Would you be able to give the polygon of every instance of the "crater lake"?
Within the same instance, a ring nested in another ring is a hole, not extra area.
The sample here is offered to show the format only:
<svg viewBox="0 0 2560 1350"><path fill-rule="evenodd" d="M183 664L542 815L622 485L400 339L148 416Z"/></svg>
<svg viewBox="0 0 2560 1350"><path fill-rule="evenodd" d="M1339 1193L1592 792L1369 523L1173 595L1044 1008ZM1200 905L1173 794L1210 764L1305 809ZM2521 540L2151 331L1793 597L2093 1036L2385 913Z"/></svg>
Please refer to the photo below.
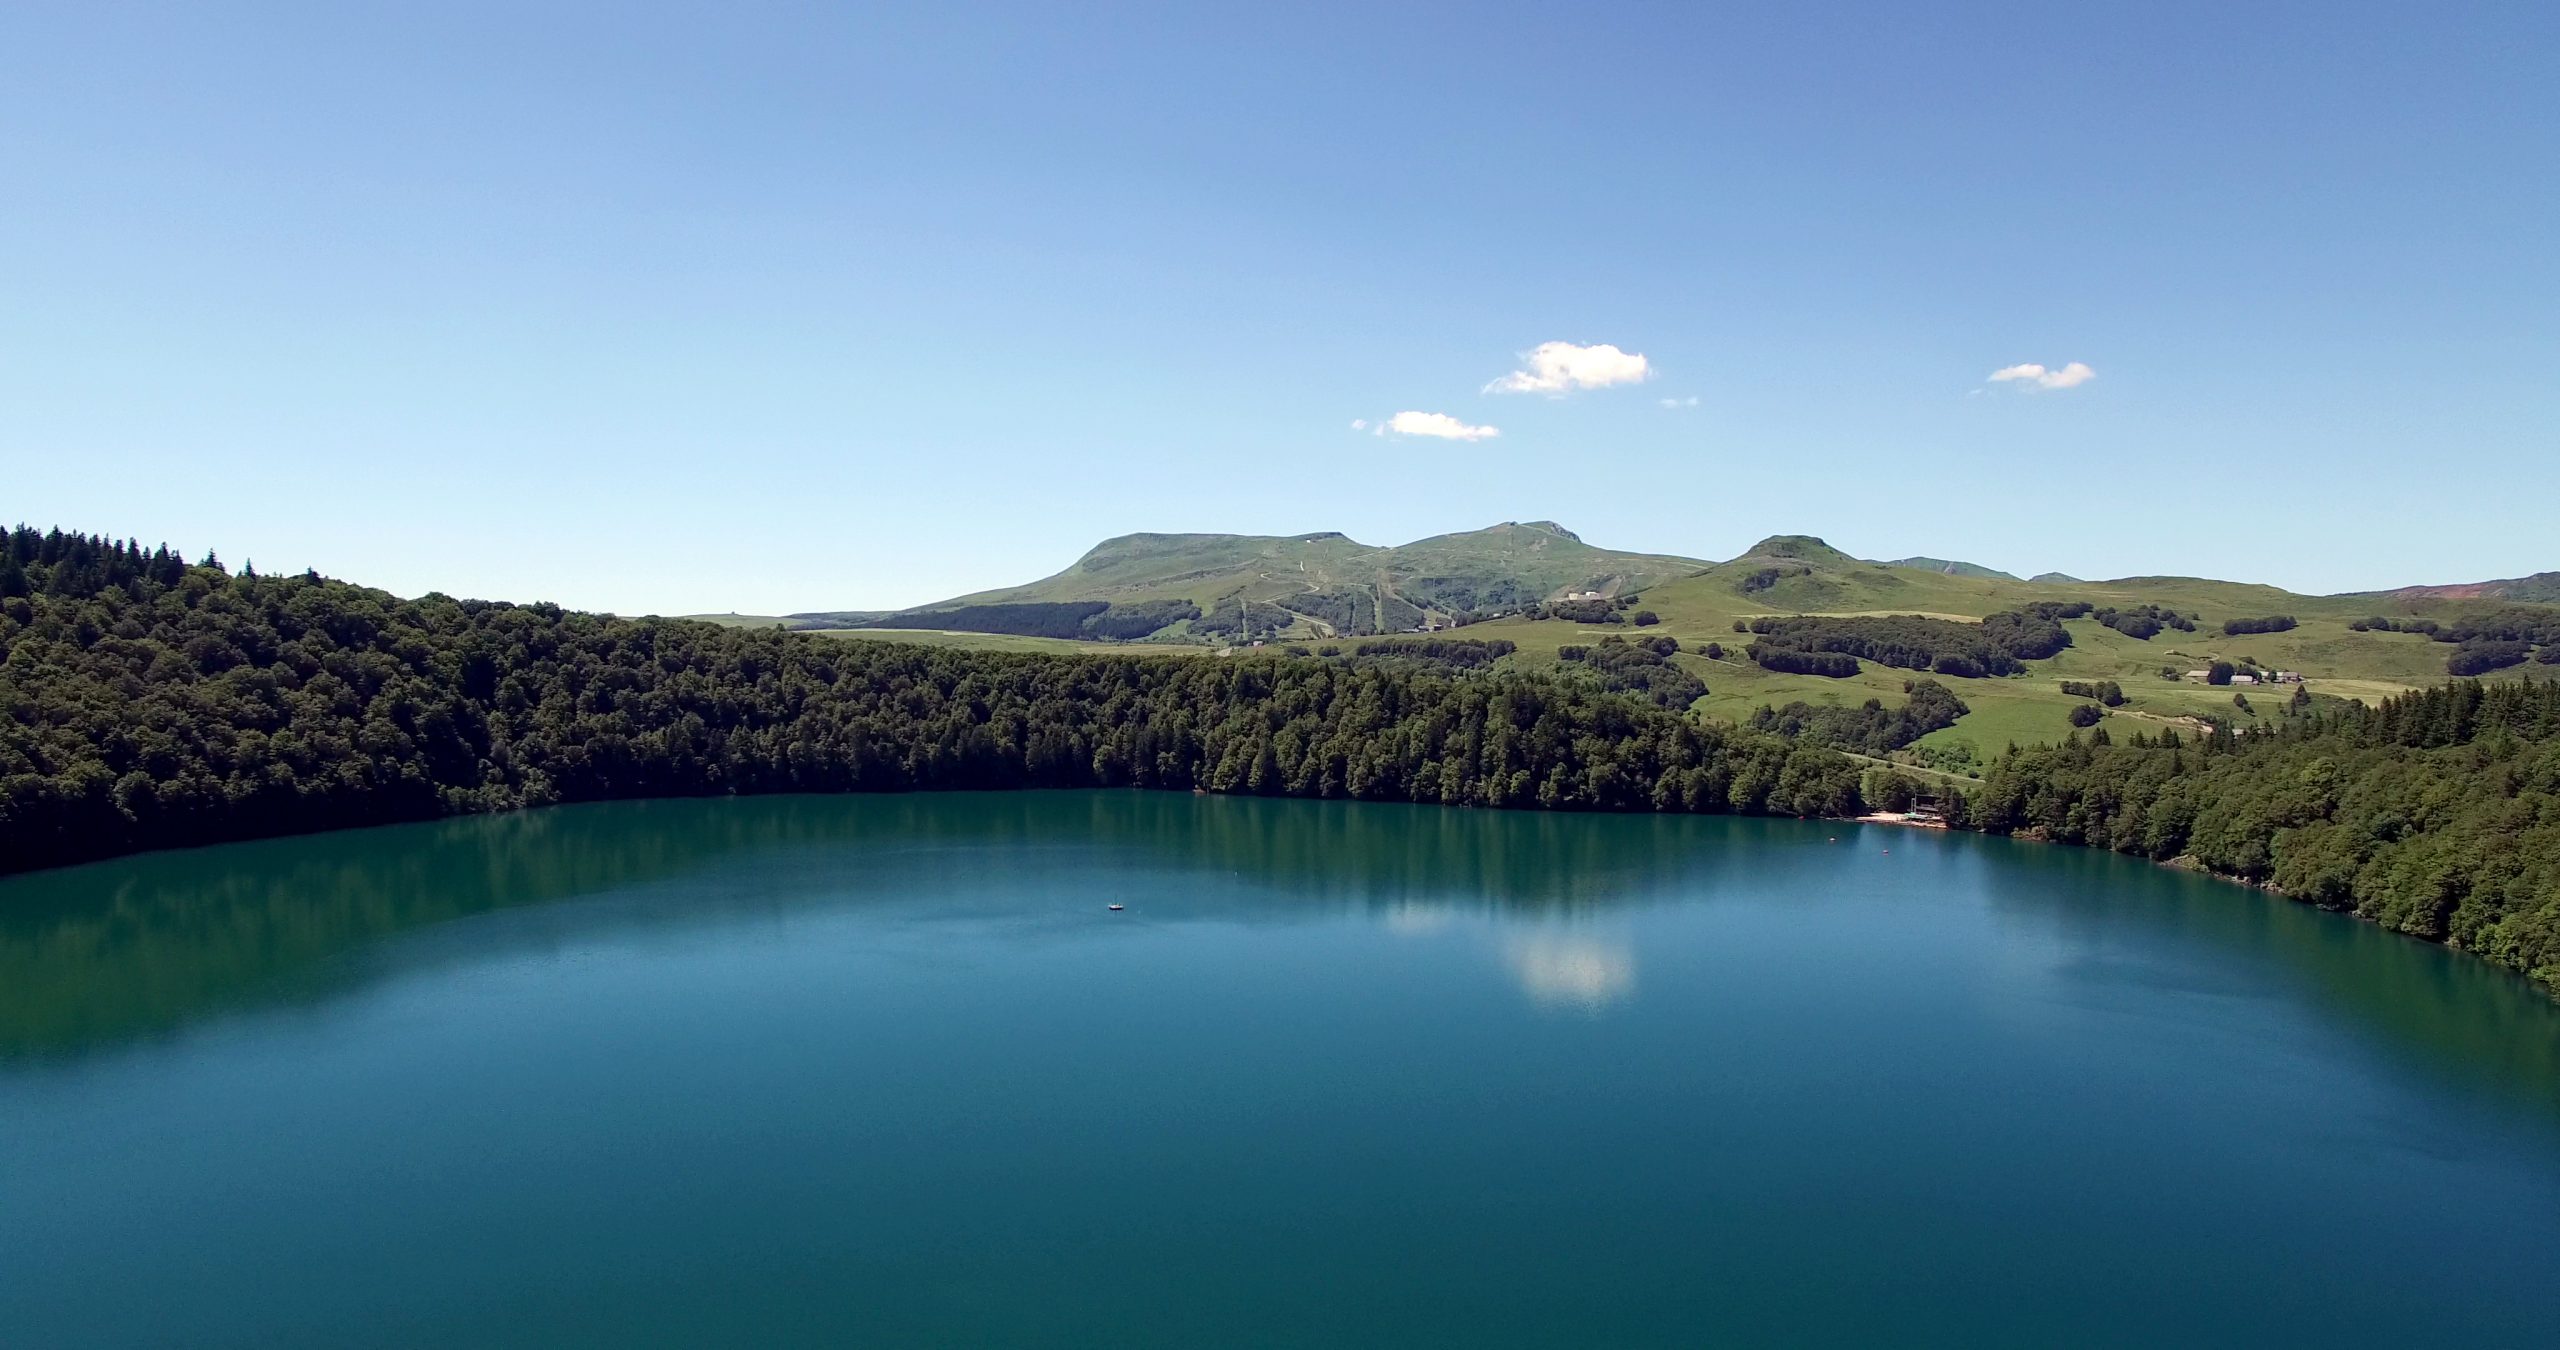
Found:
<svg viewBox="0 0 2560 1350"><path fill-rule="evenodd" d="M2560 1006L2480 962L2240 887L2092 851L1823 821L1518 813L1121 792L664 800L585 806L158 854L0 881L0 1337L25 1346L1412 1346L2550 1344L2560 1306Z"/></svg>

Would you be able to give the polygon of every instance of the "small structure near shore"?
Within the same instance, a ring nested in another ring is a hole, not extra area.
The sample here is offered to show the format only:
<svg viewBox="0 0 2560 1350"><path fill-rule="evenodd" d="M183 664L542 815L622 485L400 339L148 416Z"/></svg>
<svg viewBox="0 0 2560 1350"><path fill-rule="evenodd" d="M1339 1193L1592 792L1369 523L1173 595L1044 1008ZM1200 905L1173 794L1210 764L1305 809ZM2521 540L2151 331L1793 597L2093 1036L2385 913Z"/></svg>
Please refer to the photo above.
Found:
<svg viewBox="0 0 2560 1350"><path fill-rule="evenodd" d="M1932 793L1923 793L1915 796L1907 810L1898 812L1886 811L1871 812L1855 818L1861 823L1894 825L1936 829L1948 829L1944 796Z"/></svg>

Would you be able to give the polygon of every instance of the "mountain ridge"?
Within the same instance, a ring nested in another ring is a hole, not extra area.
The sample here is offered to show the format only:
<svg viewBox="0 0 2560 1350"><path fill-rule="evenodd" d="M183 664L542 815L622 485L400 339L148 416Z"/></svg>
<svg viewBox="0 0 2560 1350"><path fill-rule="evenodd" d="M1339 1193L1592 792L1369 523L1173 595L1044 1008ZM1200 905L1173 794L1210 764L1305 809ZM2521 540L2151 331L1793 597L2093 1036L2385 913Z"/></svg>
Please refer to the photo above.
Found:
<svg viewBox="0 0 2560 1350"><path fill-rule="evenodd" d="M2407 586L2384 591L2351 593L2391 597L2403 600L2441 599L2446 600L2477 599L2497 599L2523 603L2560 603L2560 571L2544 571L2521 577L2489 580L2481 582Z"/></svg>
<svg viewBox="0 0 2560 1350"><path fill-rule="evenodd" d="M1286 632L1315 636L1352 636L1448 626L1485 613L1501 613L1581 594L1612 598L1711 566L1709 560L1597 548L1555 520L1512 521L1385 546L1366 544L1335 530L1278 535L1140 532L1107 537L1055 574L1018 585L973 592L879 617L856 617L850 612L811 612L788 617L798 622L850 619L847 626L924 628L986 622L1026 623L1063 635L1070 620L1057 606L1092 606L1071 622L1081 630L1090 620L1123 630L1151 616L1165 616L1157 628L1210 637Z"/></svg>
<svg viewBox="0 0 2560 1350"><path fill-rule="evenodd" d="M1977 615L2041 599L2087 598L2100 603L2165 602L2268 615L2290 608L2334 609L2347 600L2406 606L2478 599L2560 604L2560 571L2492 582L2313 596L2253 583L2174 575L2085 580L2050 571L2031 578L1956 559L1919 555L1886 561L1859 559L1810 534L1774 534L1724 561L1597 547L1556 521L1510 521L1388 545L1367 544L1337 530L1265 535L1206 532L1134 532L1105 538L1051 576L893 611L806 611L773 620L797 627L1027 632L1046 636L1208 641L1271 636L1326 638L1436 629L1588 598L1613 603L1638 594L1669 607L1704 585L1772 612L1902 611Z"/></svg>

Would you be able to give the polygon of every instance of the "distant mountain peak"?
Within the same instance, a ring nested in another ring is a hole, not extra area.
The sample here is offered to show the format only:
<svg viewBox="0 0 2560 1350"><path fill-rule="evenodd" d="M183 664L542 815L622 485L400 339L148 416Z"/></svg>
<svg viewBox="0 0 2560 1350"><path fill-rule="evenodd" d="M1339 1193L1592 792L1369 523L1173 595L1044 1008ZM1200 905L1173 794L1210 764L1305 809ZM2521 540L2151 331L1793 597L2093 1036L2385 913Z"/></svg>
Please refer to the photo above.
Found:
<svg viewBox="0 0 2560 1350"><path fill-rule="evenodd" d="M1556 522L1549 520L1509 523L1526 528L1540 530L1577 543L1584 542L1579 535Z"/></svg>
<svg viewBox="0 0 2560 1350"><path fill-rule="evenodd" d="M1816 536L1799 534L1781 534L1767 537L1755 544L1744 556L1791 559L1838 564L1852 564L1857 561Z"/></svg>

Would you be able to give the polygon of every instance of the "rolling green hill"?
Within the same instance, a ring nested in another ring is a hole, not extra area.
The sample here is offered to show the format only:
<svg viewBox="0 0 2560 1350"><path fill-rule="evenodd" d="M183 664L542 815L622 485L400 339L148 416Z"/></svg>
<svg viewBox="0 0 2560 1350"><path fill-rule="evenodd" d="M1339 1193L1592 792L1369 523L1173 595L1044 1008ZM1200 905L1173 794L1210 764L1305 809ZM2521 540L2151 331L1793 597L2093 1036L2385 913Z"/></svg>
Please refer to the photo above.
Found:
<svg viewBox="0 0 2560 1350"><path fill-rule="evenodd" d="M1019 586L979 592L843 627L932 629L978 628L1061 637L1108 632L1115 636L1218 641L1245 636L1317 639L1445 627L1462 618L1507 612L1582 591L1616 597L1708 567L1702 560L1594 548L1559 524L1516 521L1387 548L1363 544L1335 532L1287 536L1207 534L1137 534L1108 539L1055 575ZM1150 629L1130 631L1150 616L1163 619ZM1109 609L1074 614L1069 607L1098 605ZM798 621L838 617L811 613Z"/></svg>
<svg viewBox="0 0 2560 1350"><path fill-rule="evenodd" d="M2067 715L2090 700L2062 692L2062 682L2115 681L2127 699L2101 722L2120 737L2134 730L2197 729L2201 718L2251 723L2276 713L2291 687L2235 689L2185 678L2217 661L2302 673L2313 697L2378 699L2445 681L2450 646L2417 632L2359 631L2348 625L2375 617L2448 622L2482 604L2421 594L2306 596L2263 585L2181 577L2138 577L2095 582L1968 576L1856 559L1809 535L1780 535L1762 541L1732 560L1644 589L1636 603L1661 621L1643 633L1678 638L1684 649L1675 659L1710 687L1697 710L1717 720L1745 722L1758 707L1796 702L1853 707L1871 698L1898 708L1917 672L1866 661L1856 675L1839 678L1765 670L1744 653L1753 636L1734 632L1735 623L1791 615L1869 616L1920 615L1966 621L2047 601L2129 609L2150 605L2195 616L2195 628L2136 639L2087 617L2064 621L2073 643L2057 655L2029 662L2026 675L1986 678L1935 677L1969 706L1967 715L1918 743L1951 764L1988 757L2007 745L2057 742L2072 730ZM1622 625L1508 618L1466 628L1467 638L1506 638L1520 647L1514 662L1550 661L1558 650L1636 631ZM2222 623L2283 615L2297 622L2287 631L2230 636ZM1718 660L1702 654L1711 642L1724 649ZM2251 708L2237 707L2234 693L2249 694Z"/></svg>

